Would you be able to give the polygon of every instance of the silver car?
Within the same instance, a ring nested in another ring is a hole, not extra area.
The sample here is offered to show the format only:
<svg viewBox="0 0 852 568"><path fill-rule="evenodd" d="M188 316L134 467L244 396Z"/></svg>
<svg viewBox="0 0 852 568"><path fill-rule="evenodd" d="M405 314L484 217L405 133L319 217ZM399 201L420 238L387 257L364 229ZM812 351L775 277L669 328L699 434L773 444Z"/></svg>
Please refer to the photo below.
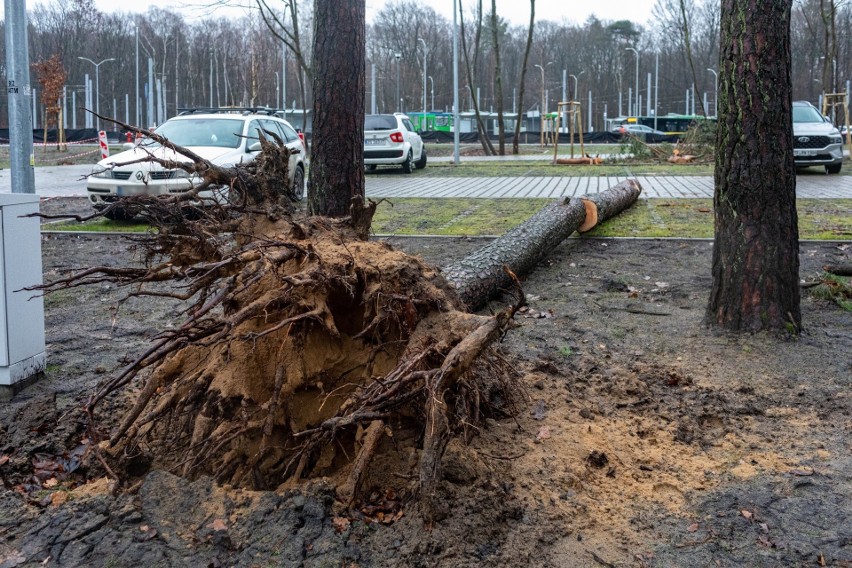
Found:
<svg viewBox="0 0 852 568"><path fill-rule="evenodd" d="M405 173L410 173L415 169L423 169L426 165L427 159L425 147L420 136L415 130L408 116L400 113L389 114L365 115L364 148L363 156L366 171L374 171L378 165L400 165Z"/></svg>
<svg viewBox="0 0 852 568"><path fill-rule="evenodd" d="M835 174L841 172L843 157L843 141L839 130L810 103L806 101L793 101L793 145L794 159L796 167L821 166L825 168L826 173Z"/></svg>
<svg viewBox="0 0 852 568"><path fill-rule="evenodd" d="M303 141L288 122L271 114L250 111L236 112L232 109L224 109L220 112L210 112L206 108L204 112L188 112L173 118L158 127L155 132L177 145L185 147L216 165L227 167L252 161L260 152L259 134L264 131L276 133L291 151L289 170L290 182L294 195L300 200L304 194L305 166L305 149ZM173 152L150 140L142 140L139 145L98 162L87 181L87 190L90 202L97 209L102 209L121 196L181 194L190 190L201 182L200 178L192 176L181 169L165 169L160 164L147 160L150 156L187 163L188 158ZM199 193L200 199L223 203L227 187ZM123 211L110 212L112 218L126 216Z"/></svg>

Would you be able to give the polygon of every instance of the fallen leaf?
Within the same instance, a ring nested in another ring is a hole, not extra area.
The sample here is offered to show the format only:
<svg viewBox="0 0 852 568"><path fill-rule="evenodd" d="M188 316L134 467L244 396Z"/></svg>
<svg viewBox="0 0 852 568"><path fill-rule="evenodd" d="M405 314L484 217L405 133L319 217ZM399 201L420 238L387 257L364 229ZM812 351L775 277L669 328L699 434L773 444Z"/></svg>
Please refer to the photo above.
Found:
<svg viewBox="0 0 852 568"><path fill-rule="evenodd" d="M212 522L206 526L214 531L226 531L227 527L226 523L221 519L217 518L212 521Z"/></svg>
<svg viewBox="0 0 852 568"><path fill-rule="evenodd" d="M48 488L52 488L57 486L59 482L58 481L55 477L51 477L53 478L48 479L43 483L43 487Z"/></svg>
<svg viewBox="0 0 852 568"><path fill-rule="evenodd" d="M659 288L665 288L669 287L669 283L660 281L661 282L655 282L655 285Z"/></svg>
<svg viewBox="0 0 852 568"><path fill-rule="evenodd" d="M711 212L711 209L701 207L703 208L698 208L697 210L702 213L707 213Z"/></svg>
<svg viewBox="0 0 852 568"><path fill-rule="evenodd" d="M696 521L696 523L692 523L687 529L688 532L693 533L697 531L699 527L699 525Z"/></svg>
<svg viewBox="0 0 852 568"><path fill-rule="evenodd" d="M753 516L754 516L752 512L749 511L744 509L740 511L741 515L745 518L749 520L752 520Z"/></svg>
<svg viewBox="0 0 852 568"><path fill-rule="evenodd" d="M342 533L349 529L350 524L350 520L344 517L333 517L332 520L333 527L337 533Z"/></svg>
<svg viewBox="0 0 852 568"><path fill-rule="evenodd" d="M773 543L765 536L761 534L758 538L758 542L762 545L768 547L773 547Z"/></svg>
<svg viewBox="0 0 852 568"><path fill-rule="evenodd" d="M542 426L536 436L536 439L540 441L543 440L549 439L551 437L551 433L548 426Z"/></svg>
<svg viewBox="0 0 852 568"><path fill-rule="evenodd" d="M0 466L1 466L8 462L11 459L7 456L5 455L1 455L3 456L0 456Z"/></svg>
<svg viewBox="0 0 852 568"><path fill-rule="evenodd" d="M68 501L69 493L65 491L57 491L51 494L51 504L56 507L61 505Z"/></svg>

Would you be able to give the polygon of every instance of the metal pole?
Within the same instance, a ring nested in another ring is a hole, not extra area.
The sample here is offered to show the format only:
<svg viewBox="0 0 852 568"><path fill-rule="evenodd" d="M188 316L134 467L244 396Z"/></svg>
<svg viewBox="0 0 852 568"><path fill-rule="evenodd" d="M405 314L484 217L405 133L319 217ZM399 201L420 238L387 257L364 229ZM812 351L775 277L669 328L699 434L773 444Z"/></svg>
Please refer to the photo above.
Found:
<svg viewBox="0 0 852 568"><path fill-rule="evenodd" d="M655 92L654 115L654 127L657 131L657 124L659 109L658 102L659 104L659 88L658 84L659 74L659 52L656 53L655 72Z"/></svg>
<svg viewBox="0 0 852 568"><path fill-rule="evenodd" d="M154 91L155 87L154 76L154 63L152 58L148 58L148 77L147 100L147 116L148 124L145 126L149 128L153 126L156 120L154 108Z"/></svg>
<svg viewBox="0 0 852 568"><path fill-rule="evenodd" d="M141 126L140 105L140 95L139 72L139 38L138 25L134 22L135 34L135 112L135 124L137 127Z"/></svg>
<svg viewBox="0 0 852 568"><path fill-rule="evenodd" d="M646 115L649 116L651 115L651 99L652 101L651 92L652 94L651 85L651 74L650 71L647 75L647 88L646 111Z"/></svg>
<svg viewBox="0 0 852 568"><path fill-rule="evenodd" d="M430 84L431 108L433 110L435 109L434 98L434 82L432 76L428 77Z"/></svg>
<svg viewBox="0 0 852 568"><path fill-rule="evenodd" d="M25 0L5 0L5 37L7 92L7 104L9 123L11 190L14 193L34 194L34 162L32 117L29 99L32 95L30 81L26 10Z"/></svg>
<svg viewBox="0 0 852 568"><path fill-rule="evenodd" d="M286 109L287 107L287 44L282 41L281 44L281 51L285 53L281 60L281 108ZM284 115L286 118L287 114L285 111ZM278 104L277 100L274 104Z"/></svg>
<svg viewBox="0 0 852 568"><path fill-rule="evenodd" d="M427 95L426 91L427 85L427 62L428 50L427 46L425 42L422 38L418 38L418 41L422 43L424 52L423 67L423 113L425 114L427 110Z"/></svg>
<svg viewBox="0 0 852 568"><path fill-rule="evenodd" d="M396 78L396 98L397 112L401 112L400 95L400 61L402 56L401 53L395 53L397 77Z"/></svg>
<svg viewBox="0 0 852 568"><path fill-rule="evenodd" d="M453 110L454 120L453 124L454 134L454 146L453 161L454 165L460 165L459 142L459 99L458 95L459 85L458 52L457 5L455 0L453 0Z"/></svg>
<svg viewBox="0 0 852 568"><path fill-rule="evenodd" d="M376 69L375 64L372 64L371 73L371 114L377 114L376 93Z"/></svg>
<svg viewBox="0 0 852 568"><path fill-rule="evenodd" d="M213 65L213 53L211 49L210 58L210 69L209 86L210 90L209 103L209 107L213 109L213 72L214 74Z"/></svg>
<svg viewBox="0 0 852 568"><path fill-rule="evenodd" d="M713 73L714 77L714 116L718 118L718 75L716 71L711 68L707 68L707 71Z"/></svg>
<svg viewBox="0 0 852 568"><path fill-rule="evenodd" d="M639 100L639 51L632 47L627 47L626 50L634 52L636 60L635 79L635 105L632 105L633 113L638 117L641 111Z"/></svg>

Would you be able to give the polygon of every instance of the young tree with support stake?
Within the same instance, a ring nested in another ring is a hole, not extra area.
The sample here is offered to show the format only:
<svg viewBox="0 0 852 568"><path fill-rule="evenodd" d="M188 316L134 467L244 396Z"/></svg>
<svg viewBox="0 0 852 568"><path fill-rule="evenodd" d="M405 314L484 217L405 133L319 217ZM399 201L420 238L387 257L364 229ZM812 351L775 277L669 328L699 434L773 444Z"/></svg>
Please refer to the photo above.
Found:
<svg viewBox="0 0 852 568"><path fill-rule="evenodd" d="M792 148L792 104L790 28L791 0L722 0L719 78L719 120L717 136L714 203L715 215L715 238L712 269L713 284L706 315L710 324L737 331L785 330L797 334L801 327L795 169Z"/></svg>

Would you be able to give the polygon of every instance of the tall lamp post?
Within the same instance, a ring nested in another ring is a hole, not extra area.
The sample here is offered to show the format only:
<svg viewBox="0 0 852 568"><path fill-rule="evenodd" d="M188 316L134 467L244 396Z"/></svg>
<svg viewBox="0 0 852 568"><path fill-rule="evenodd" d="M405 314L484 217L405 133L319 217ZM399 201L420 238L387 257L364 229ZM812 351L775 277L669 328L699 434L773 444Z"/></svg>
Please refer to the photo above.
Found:
<svg viewBox="0 0 852 568"><path fill-rule="evenodd" d="M427 109L427 95L426 91L427 83L427 59L429 51L428 47L425 42L422 38L418 38L418 41L422 44L424 53L423 60L423 112L425 116Z"/></svg>
<svg viewBox="0 0 852 568"><path fill-rule="evenodd" d="M579 76L583 74L585 70L581 71L576 75L571 74L569 75L574 81L574 96L573 100L578 100L578 80Z"/></svg>
<svg viewBox="0 0 852 568"><path fill-rule="evenodd" d="M548 111L545 107L545 68L554 62L548 62L543 66L535 63L535 67L539 68L541 72L541 100L540 123L540 132L541 142L543 145L544 137L544 114Z"/></svg>
<svg viewBox="0 0 852 568"><path fill-rule="evenodd" d="M99 68L101 64L111 61L115 61L115 58L111 58L105 59L97 63L90 59L85 57L78 56L78 59L84 60L90 62L95 66L96 84L96 88L95 95L96 99L95 104L96 108L95 111L97 115L96 126L97 130L100 130L100 121L99 98Z"/></svg>
<svg viewBox="0 0 852 568"><path fill-rule="evenodd" d="M401 112L400 93L400 61L402 57L402 54L396 51L395 56L397 70L396 87L396 98L397 112Z"/></svg>
<svg viewBox="0 0 852 568"><path fill-rule="evenodd" d="M273 106L273 108L277 106L279 101L280 93L279 87L280 85L279 73L275 70L274 73L276 80L276 92L275 103Z"/></svg>
<svg viewBox="0 0 852 568"><path fill-rule="evenodd" d="M431 108L433 110L435 109L434 100L434 82L432 76L428 76L428 78L430 86Z"/></svg>
<svg viewBox="0 0 852 568"><path fill-rule="evenodd" d="M640 113L639 108L639 52L635 48L631 47L627 47L626 50L633 51L636 57L635 84L635 97L634 114L638 117Z"/></svg>
<svg viewBox="0 0 852 568"><path fill-rule="evenodd" d="M718 118L718 76L717 71L711 68L707 68L707 71L713 73L714 77L714 117Z"/></svg>

